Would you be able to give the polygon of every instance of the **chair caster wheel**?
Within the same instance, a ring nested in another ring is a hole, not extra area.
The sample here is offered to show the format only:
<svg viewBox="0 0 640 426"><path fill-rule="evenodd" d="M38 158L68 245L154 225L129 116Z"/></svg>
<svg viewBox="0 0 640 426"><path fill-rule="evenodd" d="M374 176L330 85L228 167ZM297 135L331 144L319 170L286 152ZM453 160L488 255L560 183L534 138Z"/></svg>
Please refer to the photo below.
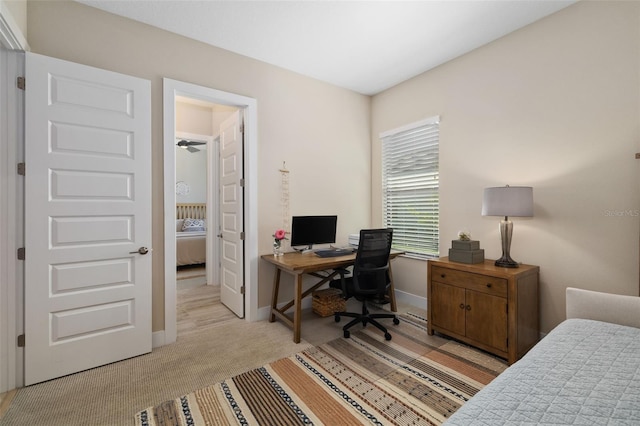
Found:
<svg viewBox="0 0 640 426"><path fill-rule="evenodd" d="M398 318L393 318L393 323L396 325L398 325L400 322Z"/></svg>
<svg viewBox="0 0 640 426"><path fill-rule="evenodd" d="M385 333L384 337L386 338L384 339L388 341L391 340L392 338L391 334L387 333Z"/></svg>
<svg viewBox="0 0 640 426"><path fill-rule="evenodd" d="M340 322L341 318L339 315L335 315L334 318L334 319L336 323Z"/></svg>
<svg viewBox="0 0 640 426"><path fill-rule="evenodd" d="M345 330L343 334L344 336L344 338L349 338L350 336L350 332L346 330Z"/></svg>

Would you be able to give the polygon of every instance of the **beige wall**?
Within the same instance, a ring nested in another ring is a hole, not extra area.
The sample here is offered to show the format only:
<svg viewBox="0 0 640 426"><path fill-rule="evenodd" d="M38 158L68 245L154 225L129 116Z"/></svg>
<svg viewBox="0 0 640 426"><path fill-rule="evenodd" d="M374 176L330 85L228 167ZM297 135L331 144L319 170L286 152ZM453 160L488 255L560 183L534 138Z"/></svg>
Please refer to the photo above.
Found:
<svg viewBox="0 0 640 426"><path fill-rule="evenodd" d="M153 258L153 331L164 330L163 164L162 117L162 78L166 77L254 98L258 106L258 186L259 198L257 206L250 207L259 211L259 252L268 253L271 249L271 236L276 228L281 226L280 185L280 169L284 160L291 173L291 214L339 214L338 234L346 243L346 235L370 224L370 98L217 48L103 12L75 2L30 1L27 8L28 26L27 38L33 52L148 79L152 85L152 100ZM273 269L259 261L259 306L269 306Z"/></svg>
<svg viewBox="0 0 640 426"><path fill-rule="evenodd" d="M640 2L581 2L508 36L375 96L373 100L266 64L74 3L28 2L28 41L34 52L145 78L152 81L154 256L153 278L154 330L163 330L163 202L161 78L168 77L258 99L259 181L259 252L270 252L272 232L281 225L279 168L284 160L291 173L291 214L339 214L338 240L364 226L380 224L380 169L379 133L433 115L441 115L441 246L444 253L461 228L469 229L491 259L500 255L496 218L479 216L483 187L507 184L534 186L535 218L516 219L512 255L516 260L541 266L542 328L546 332L564 317L564 288L568 286L638 295L638 251L640 198L636 152L640 152L640 48ZM396 259L393 274L399 290L426 297L426 263L409 259ZM269 305L272 268L259 262L259 306Z"/></svg>
<svg viewBox="0 0 640 426"><path fill-rule="evenodd" d="M176 146L175 153L175 167L176 181L186 182L190 188L189 194L176 194L176 203L205 203L207 199L207 151L200 146L200 151L192 152ZM176 101L175 108L175 116L176 131L196 135L213 137L213 112L212 105L197 105L192 103Z"/></svg>
<svg viewBox="0 0 640 426"><path fill-rule="evenodd" d="M515 260L541 266L541 327L545 333L564 318L564 290L568 286L632 295L638 295L640 206L639 175L640 161L633 158L640 149L640 2L580 2L477 50L375 96L372 102L373 177L372 184L372 224L380 223L380 152L379 133L433 115L441 115L440 175L441 179L441 254L445 255L459 229L469 229L475 239L479 240L487 258L500 257L498 218L480 216L483 188L508 184L534 186L534 218L513 218L514 232L511 254ZM426 263L402 258L402 268L394 268L394 277L400 290L425 296Z"/></svg>
<svg viewBox="0 0 640 426"><path fill-rule="evenodd" d="M176 121L176 132L184 132L194 134L209 136L214 136L213 121L213 111L212 106L198 105L186 102L176 102Z"/></svg>

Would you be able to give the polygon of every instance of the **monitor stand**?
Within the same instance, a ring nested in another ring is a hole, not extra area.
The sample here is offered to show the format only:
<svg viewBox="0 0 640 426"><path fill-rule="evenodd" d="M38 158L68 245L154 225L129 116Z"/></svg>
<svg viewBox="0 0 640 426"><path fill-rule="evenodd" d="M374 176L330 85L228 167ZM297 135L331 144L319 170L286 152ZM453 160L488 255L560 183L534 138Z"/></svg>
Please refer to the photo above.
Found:
<svg viewBox="0 0 640 426"><path fill-rule="evenodd" d="M303 254L308 253L313 251L313 248L311 243L308 247L304 248L295 248L293 249Z"/></svg>

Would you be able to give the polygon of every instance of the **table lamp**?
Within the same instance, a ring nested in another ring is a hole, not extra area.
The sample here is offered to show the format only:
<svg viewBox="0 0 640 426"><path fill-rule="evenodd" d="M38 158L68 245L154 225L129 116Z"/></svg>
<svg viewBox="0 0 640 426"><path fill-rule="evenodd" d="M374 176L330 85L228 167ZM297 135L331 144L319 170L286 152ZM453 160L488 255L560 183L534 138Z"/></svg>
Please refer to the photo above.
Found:
<svg viewBox="0 0 640 426"><path fill-rule="evenodd" d="M504 218L500 223L499 227L501 235L502 251L502 257L495 262L495 265L501 267L516 268L520 265L510 257L510 251L513 229L513 223L509 220L509 216L523 217L533 217L533 194L532 187L513 187L508 185L503 187L493 187L484 189L482 212L482 216L504 216Z"/></svg>

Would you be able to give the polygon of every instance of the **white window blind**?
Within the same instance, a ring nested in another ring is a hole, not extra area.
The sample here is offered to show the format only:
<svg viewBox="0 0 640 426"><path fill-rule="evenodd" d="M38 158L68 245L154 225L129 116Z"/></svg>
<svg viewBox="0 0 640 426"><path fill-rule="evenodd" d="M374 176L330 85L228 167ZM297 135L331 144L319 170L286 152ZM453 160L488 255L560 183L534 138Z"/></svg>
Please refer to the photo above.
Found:
<svg viewBox="0 0 640 426"><path fill-rule="evenodd" d="M393 248L406 251L408 255L421 258L437 257L439 253L439 117L435 117L380 134L382 142L383 216L384 226L393 228Z"/></svg>

